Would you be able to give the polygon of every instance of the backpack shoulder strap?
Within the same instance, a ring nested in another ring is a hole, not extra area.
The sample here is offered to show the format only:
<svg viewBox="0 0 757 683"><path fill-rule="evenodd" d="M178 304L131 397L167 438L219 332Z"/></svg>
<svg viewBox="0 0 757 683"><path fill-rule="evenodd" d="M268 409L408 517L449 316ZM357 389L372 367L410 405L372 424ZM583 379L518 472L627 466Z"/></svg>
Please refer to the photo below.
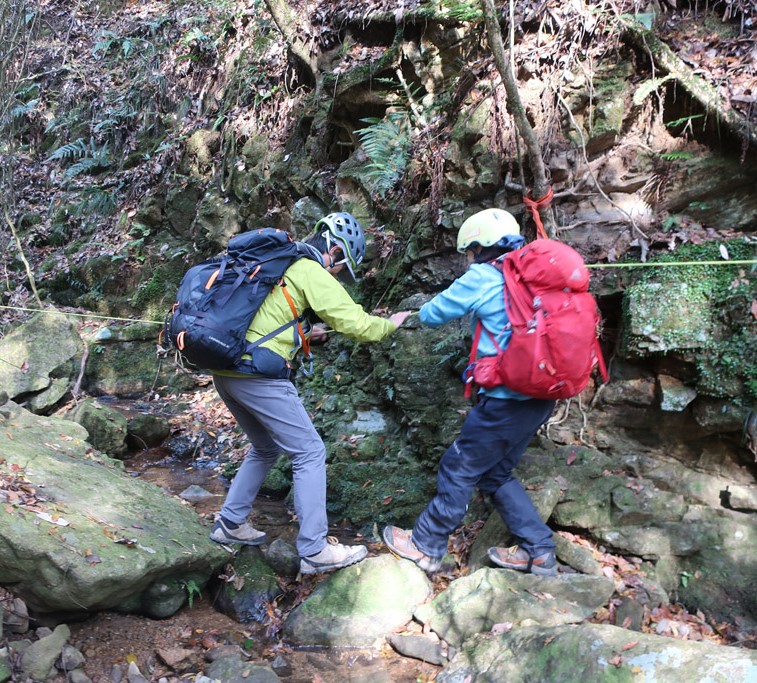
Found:
<svg viewBox="0 0 757 683"><path fill-rule="evenodd" d="M464 398L471 398L474 381L473 374L475 366L478 347L483 326L480 320L478 320L472 343L469 359L469 363L463 373L463 381L465 385L464 392Z"/></svg>
<svg viewBox="0 0 757 683"><path fill-rule="evenodd" d="M511 324L524 325L532 316L534 297L528 284L519 272L515 262L516 257L508 258L509 254L501 263L501 268L504 280L504 300L505 310Z"/></svg>
<svg viewBox="0 0 757 683"><path fill-rule="evenodd" d="M311 359L309 339L307 338L301 325L300 316L297 311L292 298L288 291L286 283L282 277L279 283L281 289L293 314L298 333L301 339L302 343L303 352L306 358Z"/></svg>

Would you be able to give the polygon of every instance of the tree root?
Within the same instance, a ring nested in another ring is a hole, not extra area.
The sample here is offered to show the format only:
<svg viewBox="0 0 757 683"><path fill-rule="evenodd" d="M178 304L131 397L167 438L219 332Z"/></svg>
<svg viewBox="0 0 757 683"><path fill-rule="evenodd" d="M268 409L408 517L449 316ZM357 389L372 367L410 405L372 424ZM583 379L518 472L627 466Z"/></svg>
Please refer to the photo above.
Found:
<svg viewBox="0 0 757 683"><path fill-rule="evenodd" d="M757 146L757 129L736 111L726 108L723 99L711 85L698 76L661 40L651 31L632 19L622 17L620 21L625 35L632 44L648 53L655 65L674 79L694 101L700 104L708 115L712 115L732 133L747 145Z"/></svg>

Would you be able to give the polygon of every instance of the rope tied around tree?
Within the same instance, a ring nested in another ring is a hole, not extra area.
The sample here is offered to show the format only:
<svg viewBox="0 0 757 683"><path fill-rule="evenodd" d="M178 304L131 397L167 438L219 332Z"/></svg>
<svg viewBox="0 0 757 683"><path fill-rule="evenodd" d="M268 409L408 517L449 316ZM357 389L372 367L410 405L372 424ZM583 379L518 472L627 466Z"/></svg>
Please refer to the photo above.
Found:
<svg viewBox="0 0 757 683"><path fill-rule="evenodd" d="M536 229L537 237L543 239L547 239L548 235L543 225L540 215L539 210L548 207L552 201L554 194L551 185L546 194L542 197L535 200L530 197L531 191L524 195L523 200L526 207L531 214L536 225Z"/></svg>

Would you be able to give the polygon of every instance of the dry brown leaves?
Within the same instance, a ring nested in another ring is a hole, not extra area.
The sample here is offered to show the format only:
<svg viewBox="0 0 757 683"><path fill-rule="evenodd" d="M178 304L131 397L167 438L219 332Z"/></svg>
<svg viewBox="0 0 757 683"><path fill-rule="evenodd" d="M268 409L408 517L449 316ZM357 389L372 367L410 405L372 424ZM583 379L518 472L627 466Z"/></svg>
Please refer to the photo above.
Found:
<svg viewBox="0 0 757 683"><path fill-rule="evenodd" d="M692 614L682 604L670 603L651 608L645 605L641 628L642 632L687 640L707 641L722 645L727 645L744 641L744 632L734 624L722 623L713 623L699 610ZM566 532L560 532L563 536L591 551L602 565L604 575L615 582L615 593L607 607L599 608L591 621L595 623L605 623L628 628L631 624L629 618L619 622L617 610L626 598L642 602L647 600L645 588L645 574L641 557L625 557L608 553L585 539ZM746 636L757 647L757 634Z"/></svg>
<svg viewBox="0 0 757 683"><path fill-rule="evenodd" d="M35 513L44 512L49 508L43 504L46 499L37 495L37 489L25 475L25 469L17 464L7 462L4 458L0 458L0 466L4 467L5 471L0 470L0 501L7 503L6 512L11 513L18 507Z"/></svg>
<svg viewBox="0 0 757 683"><path fill-rule="evenodd" d="M699 11L695 9L687 12L672 12L658 28L662 37L686 64L695 69L696 74L717 89L724 101L748 119L757 120L757 31L757 26L741 26L736 16L731 22L711 12Z"/></svg>

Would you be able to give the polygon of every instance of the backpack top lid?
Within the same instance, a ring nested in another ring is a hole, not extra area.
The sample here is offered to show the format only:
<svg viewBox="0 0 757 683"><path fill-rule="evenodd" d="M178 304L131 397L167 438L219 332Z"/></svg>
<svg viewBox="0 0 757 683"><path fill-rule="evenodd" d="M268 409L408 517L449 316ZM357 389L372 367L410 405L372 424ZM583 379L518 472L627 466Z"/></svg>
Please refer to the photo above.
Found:
<svg viewBox="0 0 757 683"><path fill-rule="evenodd" d="M264 254L274 251L288 244L294 244L292 238L285 230L267 227L242 233L230 239L227 248L227 254L231 257L250 261L258 259Z"/></svg>
<svg viewBox="0 0 757 683"><path fill-rule="evenodd" d="M525 281L534 292L550 290L569 290L573 292L587 292L589 288L590 274L581 255L574 249L568 245L558 241L549 239L538 239L517 250L509 253L505 257L503 268L508 275L518 281Z"/></svg>

